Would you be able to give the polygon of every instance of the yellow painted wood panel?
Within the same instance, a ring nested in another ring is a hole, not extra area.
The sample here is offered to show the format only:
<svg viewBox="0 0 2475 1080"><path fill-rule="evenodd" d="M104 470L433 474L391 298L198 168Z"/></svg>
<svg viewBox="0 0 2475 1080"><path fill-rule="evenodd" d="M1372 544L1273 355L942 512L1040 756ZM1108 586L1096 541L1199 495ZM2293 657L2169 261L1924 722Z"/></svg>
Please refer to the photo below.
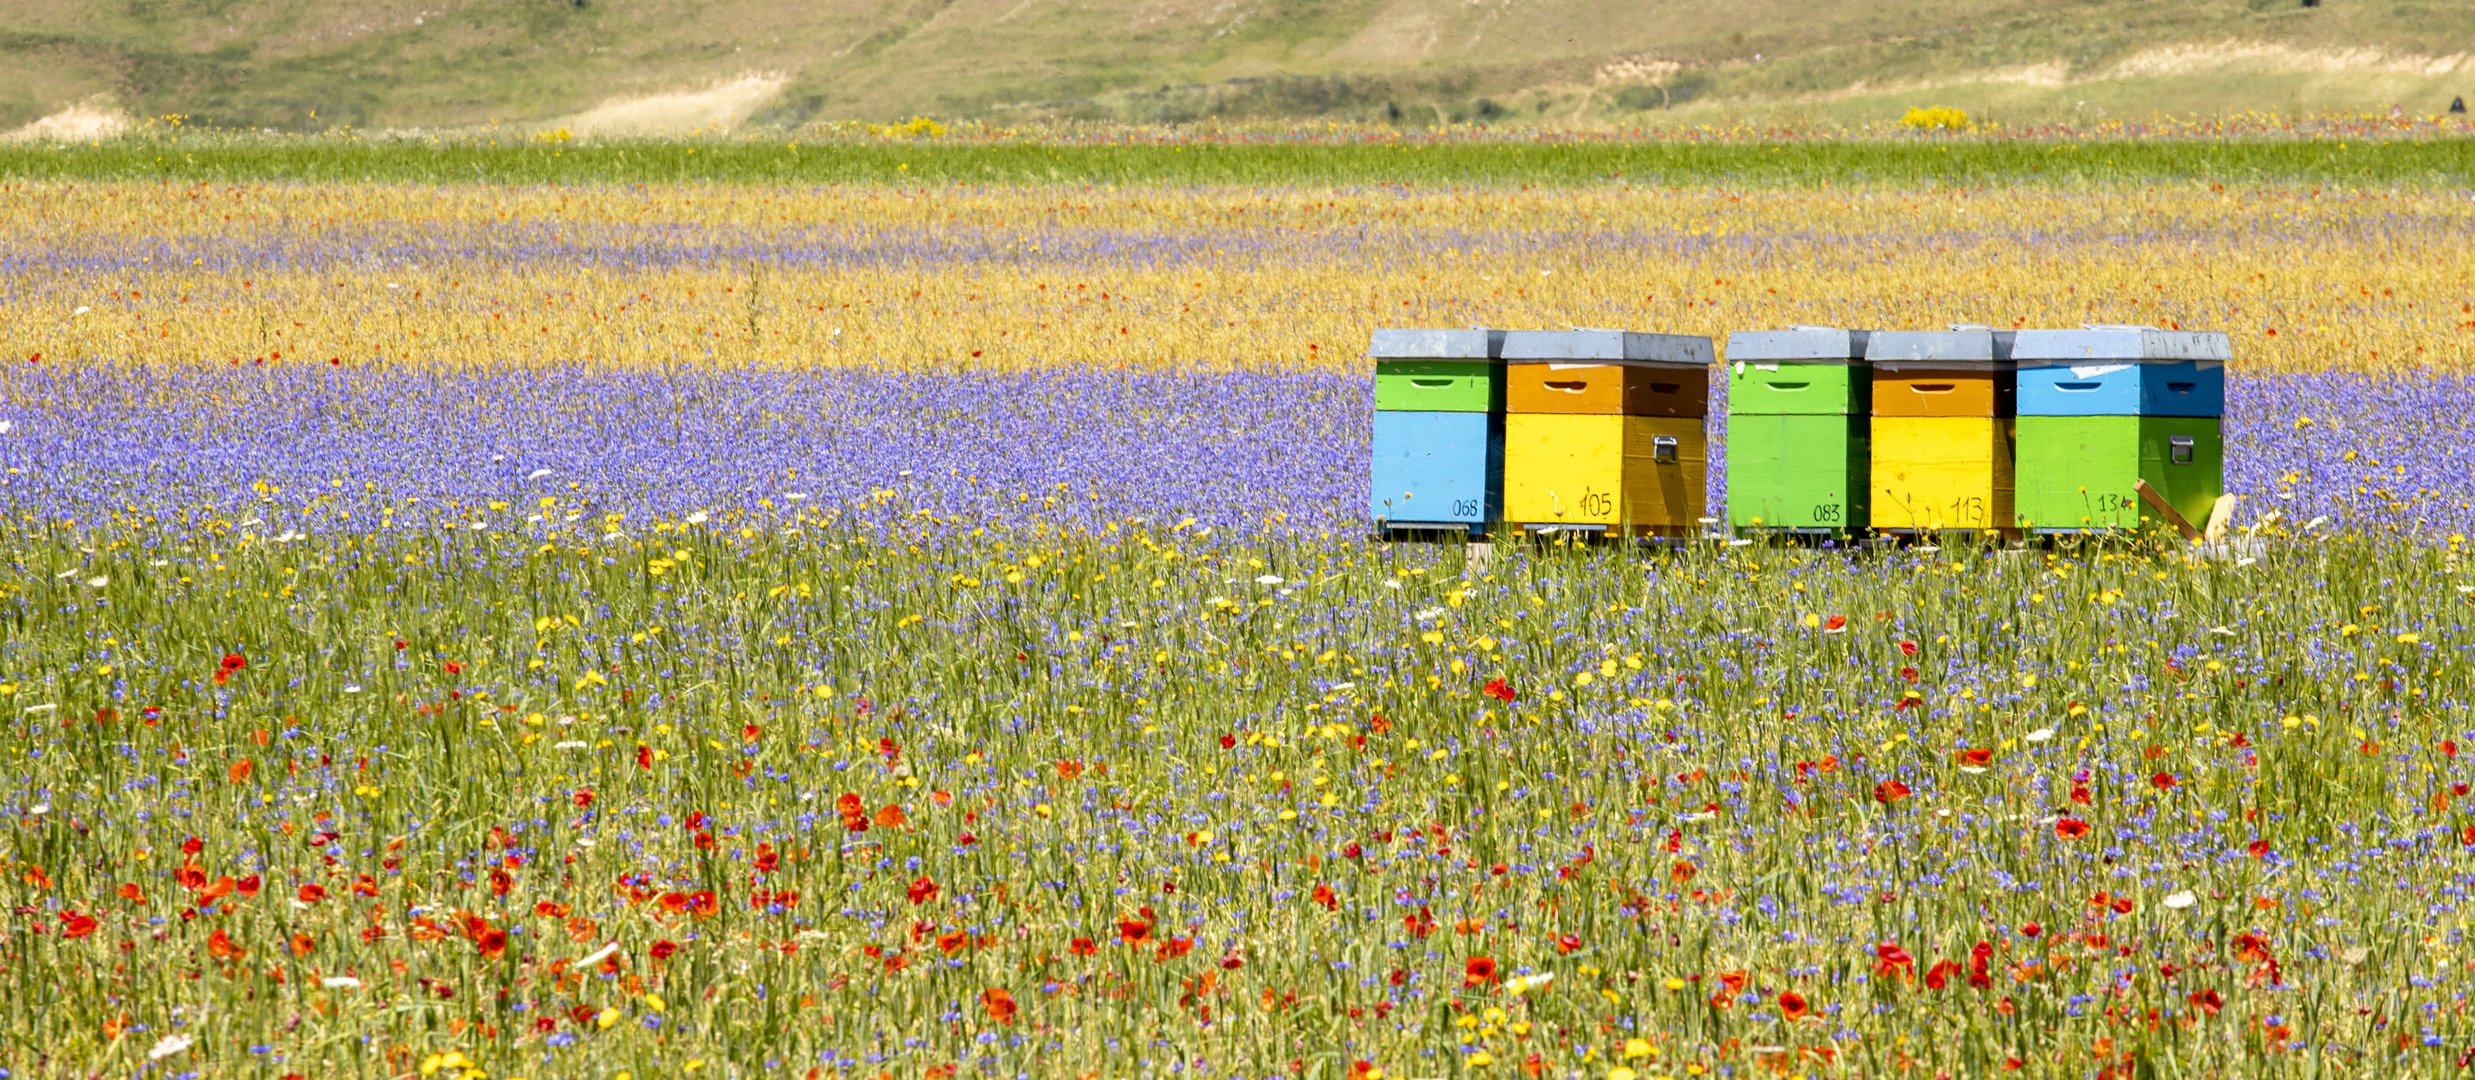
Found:
<svg viewBox="0 0 2475 1080"><path fill-rule="evenodd" d="M1925 530L2011 528L2014 490L2011 420L1991 417L1875 417L1872 435L1872 523L1876 528Z"/></svg>
<svg viewBox="0 0 2475 1080"><path fill-rule="evenodd" d="M2008 368L1935 366L1931 365L1884 363L1874 365L1873 410L1875 416L1899 416L1996 417L2010 415L2013 410L2012 373Z"/></svg>
<svg viewBox="0 0 2475 1080"><path fill-rule="evenodd" d="M1509 413L1606 414L1664 417L1698 417L1707 414L1709 373L1705 368L1659 364L1515 363L1505 366L1506 408Z"/></svg>
<svg viewBox="0 0 2475 1080"><path fill-rule="evenodd" d="M1504 518L1509 522L1528 524L1615 525L1619 520L1624 461L1625 417L1612 415L1514 413L1506 416L1504 444Z"/></svg>
<svg viewBox="0 0 2475 1080"><path fill-rule="evenodd" d="M1633 527L1664 530L1698 529L1706 508L1707 437L1703 418L1625 417L1622 520ZM1660 461L1659 438L1674 439L1673 460Z"/></svg>

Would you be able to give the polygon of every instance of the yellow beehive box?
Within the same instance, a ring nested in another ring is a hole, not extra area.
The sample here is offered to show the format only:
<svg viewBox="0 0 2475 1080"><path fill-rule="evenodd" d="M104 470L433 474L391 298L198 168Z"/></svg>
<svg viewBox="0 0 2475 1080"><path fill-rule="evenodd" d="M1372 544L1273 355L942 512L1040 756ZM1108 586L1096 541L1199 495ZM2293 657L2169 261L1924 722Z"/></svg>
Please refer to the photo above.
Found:
<svg viewBox="0 0 2475 1080"><path fill-rule="evenodd" d="M1598 414L1515 414L1505 417L1504 462L1504 512L1507 522L1529 526L1593 527L1640 532L1682 532L1696 530L1706 507L1706 437L1703 418L1647 417Z"/></svg>
<svg viewBox="0 0 2475 1080"><path fill-rule="evenodd" d="M1878 530L2002 530L2014 527L2013 430L2009 418L1937 416L1898 417L1876 416L1873 422L1871 454L1871 523Z"/></svg>

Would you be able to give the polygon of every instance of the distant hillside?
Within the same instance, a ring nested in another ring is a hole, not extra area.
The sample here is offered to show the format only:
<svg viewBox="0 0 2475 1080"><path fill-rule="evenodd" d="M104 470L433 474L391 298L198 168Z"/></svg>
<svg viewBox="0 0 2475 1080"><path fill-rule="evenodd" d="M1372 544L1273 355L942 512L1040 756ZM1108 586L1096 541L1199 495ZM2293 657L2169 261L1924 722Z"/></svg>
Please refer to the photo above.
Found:
<svg viewBox="0 0 2475 1080"><path fill-rule="evenodd" d="M297 130L579 123L586 129L655 131L913 116L1134 121L1325 117L1421 124L1473 120L1584 126L1734 122L1812 126L1879 121L1914 105L1951 105L2009 123L2270 111L2402 108L2421 116L2475 89L2475 7L2455 0L2031 0L1285 0L358 0L9 0L0 28L0 132L82 103L228 126Z"/></svg>

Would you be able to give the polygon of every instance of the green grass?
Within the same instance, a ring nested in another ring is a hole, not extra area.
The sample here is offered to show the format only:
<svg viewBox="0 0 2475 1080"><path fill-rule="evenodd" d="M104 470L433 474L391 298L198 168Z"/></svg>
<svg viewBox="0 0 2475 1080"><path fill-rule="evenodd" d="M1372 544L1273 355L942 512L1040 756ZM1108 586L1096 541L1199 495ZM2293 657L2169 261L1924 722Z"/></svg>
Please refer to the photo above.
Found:
<svg viewBox="0 0 2475 1080"><path fill-rule="evenodd" d="M906 546L831 534L421 532L274 543L240 534L71 536L11 521L0 604L0 706L13 725L3 900L19 912L0 948L0 1043L19 1074L132 1070L170 1032L194 1036L174 1065L221 1076L402 1075L429 1054L464 1052L494 1075L799 1075L824 1054L890 1053L898 1076L948 1062L1049 1076L1202 1058L1210 1075L1339 1077L1358 1059L1402 1077L1479 1073L1465 1049L1599 1077L1640 1036L1644 1078L1794 1055L1822 1074L1993 1075L2014 1056L2034 1075L2082 1075L2093 1060L2188 1076L2441 1071L2460 1046L2415 1043L2422 1010L2455 1008L2458 936L2429 913L2465 881L2445 750L2470 683L2451 553L2392 541L2284 541L2247 567L2122 546L2078 556L1702 547L1650 560L1616 548L1510 550L1486 570L1445 549L1309 541L1207 542L1176 534ZM710 913L666 911L660 896L716 893ZM615 941L607 974L565 967ZM798 894L778 911L749 906L750 889ZM1964 982L1976 942L1990 959L1983 989ZM992 987L1020 1003L1010 1022L982 1005ZM1908 949L1914 966L1881 970L1882 942ZM1120 943L1119 920L1151 922L1146 944ZM855 833L835 807L845 794L872 822ZM1522 996L1505 987L1521 971L1556 979ZM1818 1011L1783 1023L1783 993Z"/></svg>
<svg viewBox="0 0 2475 1080"><path fill-rule="evenodd" d="M714 183L1229 184L1741 184L1750 186L1843 183L1974 185L2018 183L2261 182L2355 186L2464 186L2475 182L2475 144L2449 139L2064 141L1941 139L1748 143L1577 143L1060 145L1029 143L686 143L481 145L209 138L93 145L0 147L0 178L50 181L126 180L545 184Z"/></svg>
<svg viewBox="0 0 2475 1080"><path fill-rule="evenodd" d="M1819 106L1856 87L1906 91L1895 108L1858 117L1878 123L1985 73L2053 63L2068 68L2065 85L1997 96L2000 120L2019 124L2092 119L2081 104L2128 86L2131 98L2105 117L2378 110L2395 103L2424 116L2464 91L2465 71L2384 64L2384 58L2445 58L2475 49L2475 29L2458 0L2347 0L2305 9L2296 1L1998 0L1848 0L1821 6L1769 0L1543 0L1514 8L1456 0L1170 3L1153 0L964 4L919 0L828 0L794 9L764 0L439 0L380 10L299 0L222 0L206 5L137 0L20 0L0 34L0 131L98 93L143 117L177 113L240 129L434 128L553 121L617 97L699 88L752 71L778 72L790 81L774 123L816 118L898 119L914 113L1020 121L1068 116L1142 122L1198 116L1380 120L1389 113L1475 117L1485 101L1532 122L1616 126L1653 122L1663 114L1611 99L1650 87L1639 62L1679 65L1670 82L1727 103ZM2201 63L2191 75L2161 81L2117 74L2119 62L2162 45L2272 44L2303 56L2264 64Z"/></svg>

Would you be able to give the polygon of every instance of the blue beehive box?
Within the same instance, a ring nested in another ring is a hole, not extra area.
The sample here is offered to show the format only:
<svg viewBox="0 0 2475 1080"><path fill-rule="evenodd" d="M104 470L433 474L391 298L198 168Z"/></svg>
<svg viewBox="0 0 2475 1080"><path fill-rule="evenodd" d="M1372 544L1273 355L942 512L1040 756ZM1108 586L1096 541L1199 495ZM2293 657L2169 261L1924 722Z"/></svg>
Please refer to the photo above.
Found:
<svg viewBox="0 0 2475 1080"><path fill-rule="evenodd" d="M1379 411L1374 415L1371 513L1380 525L1399 527L1441 527L1480 530L1501 515L1502 429L1500 413Z"/></svg>
<svg viewBox="0 0 2475 1080"><path fill-rule="evenodd" d="M1371 438L1370 514L1379 527L1481 531L1501 517L1503 420L1500 364L1504 332L1476 330L1377 330L1368 351L1377 364L1378 391Z"/></svg>
<svg viewBox="0 0 2475 1080"><path fill-rule="evenodd" d="M2151 327L2099 326L2073 330L2021 330L2016 337L2012 356L2017 364L2017 413L2024 416L2131 416L2214 417L2224 415L2224 364L2232 358L2230 338L2225 333L2159 330Z"/></svg>

